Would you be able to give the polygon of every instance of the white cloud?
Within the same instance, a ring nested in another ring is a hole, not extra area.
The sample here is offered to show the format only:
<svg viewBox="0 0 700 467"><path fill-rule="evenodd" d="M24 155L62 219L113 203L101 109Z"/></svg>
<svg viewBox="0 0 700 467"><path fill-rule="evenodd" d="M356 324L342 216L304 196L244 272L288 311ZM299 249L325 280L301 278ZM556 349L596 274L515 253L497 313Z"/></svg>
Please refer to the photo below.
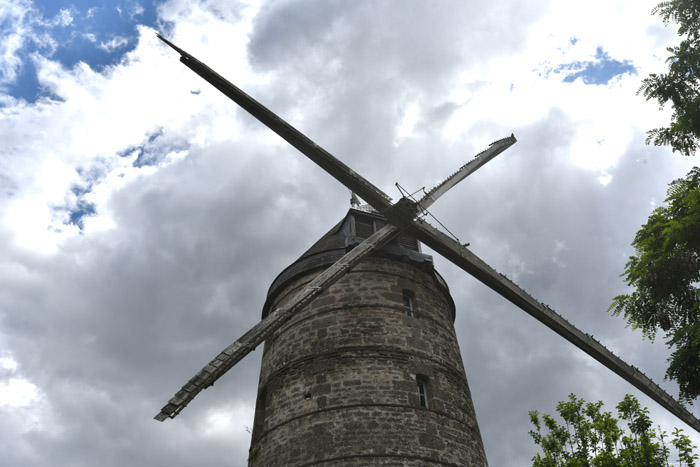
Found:
<svg viewBox="0 0 700 467"><path fill-rule="evenodd" d="M72 24L74 19L71 10L67 9L60 9L58 14L52 21L53 25L67 26Z"/></svg>
<svg viewBox="0 0 700 467"><path fill-rule="evenodd" d="M129 41L126 37L119 36L115 36L107 42L101 41L98 47L103 50L107 52L111 52L116 49L121 48L127 45Z"/></svg>
<svg viewBox="0 0 700 467"><path fill-rule="evenodd" d="M223 442L231 442L233 437L237 442L247 443L250 437L252 427L245 425L246 421L252 420L254 415L254 407L248 404L239 403L237 404L218 407L209 411L202 420L197 430L202 432L204 437Z"/></svg>
<svg viewBox="0 0 700 467"><path fill-rule="evenodd" d="M0 368L6 370L15 371L18 365L16 361L9 357L4 357L0 358Z"/></svg>
<svg viewBox="0 0 700 467"><path fill-rule="evenodd" d="M39 392L37 387L25 379L17 378L9 378L8 380L0 381L0 407L26 407L36 402L39 397Z"/></svg>
<svg viewBox="0 0 700 467"><path fill-rule="evenodd" d="M0 5L0 21L3 25L0 35L0 91L4 90L1 85L15 82L20 70L25 64L27 53L22 51L32 44L41 49L46 55L50 55L55 51L57 43L48 30L55 26L65 27L73 24L73 9L60 9L58 14L51 19L44 19L31 0L1 0Z"/></svg>
<svg viewBox="0 0 700 467"><path fill-rule="evenodd" d="M14 81L22 62L17 52L24 44L30 31L30 27L27 23L28 17L31 13L31 3L28 1L4 1L0 10L0 23L5 24L0 35L0 84Z"/></svg>
<svg viewBox="0 0 700 467"><path fill-rule="evenodd" d="M556 240L552 253L551 262L564 269L567 265L566 259L563 259L562 256L565 256L566 252L568 249L564 241Z"/></svg>
<svg viewBox="0 0 700 467"><path fill-rule="evenodd" d="M145 10L143 6L139 3L135 3L132 7L130 12L130 16L132 19L143 14Z"/></svg>
<svg viewBox="0 0 700 467"><path fill-rule="evenodd" d="M2 357L0 360L0 410L13 410L27 408L31 408L39 403L42 397L41 392L37 386L19 374L19 366L17 361L10 357Z"/></svg>
<svg viewBox="0 0 700 467"><path fill-rule="evenodd" d="M403 113L401 120L398 125L394 142L394 146L398 146L401 141L409 137L416 129L416 125L419 120L419 107L417 102L414 102L407 105Z"/></svg>
<svg viewBox="0 0 700 467"><path fill-rule="evenodd" d="M98 74L81 62L70 70L51 60L38 58L36 63L41 84L62 100L31 105L21 104L3 109L4 114L13 116L0 130L5 138L5 156L13 158L6 174L18 188L12 199L8 201L2 215L5 225L15 232L15 240L24 245L50 251L55 249L55 240L75 235L77 229L62 224L66 220L53 208L62 206L70 195L72 186L82 181L77 169L87 173L96 170L105 179L97 181L94 193L99 212L113 190L140 173L148 171L131 167L132 159L116 156L130 145L140 145L147 136L157 130L153 122L168 123L177 132L206 104L207 98L192 95L180 89L171 89L161 77L151 72L151 68L159 63L181 75L188 71L176 67L151 30L143 29L141 43L130 56L134 59L134 66L110 68L105 74ZM228 133L226 116L221 115L221 137ZM205 142L207 132L199 132L198 138ZM184 94L185 99L172 99L173 94ZM215 126L207 128L208 132L217 131ZM60 146L53 145L53 141L62 141ZM142 103L151 101L146 109Z"/></svg>

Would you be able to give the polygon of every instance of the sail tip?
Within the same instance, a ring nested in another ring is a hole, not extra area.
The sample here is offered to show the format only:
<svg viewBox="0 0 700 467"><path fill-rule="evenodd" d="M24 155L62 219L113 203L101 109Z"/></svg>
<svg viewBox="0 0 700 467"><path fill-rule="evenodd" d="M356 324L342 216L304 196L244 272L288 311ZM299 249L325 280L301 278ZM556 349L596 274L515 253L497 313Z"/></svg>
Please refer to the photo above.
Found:
<svg viewBox="0 0 700 467"><path fill-rule="evenodd" d="M156 31L156 36L162 41L182 55L185 55L185 52L181 49L165 38L160 34Z"/></svg>

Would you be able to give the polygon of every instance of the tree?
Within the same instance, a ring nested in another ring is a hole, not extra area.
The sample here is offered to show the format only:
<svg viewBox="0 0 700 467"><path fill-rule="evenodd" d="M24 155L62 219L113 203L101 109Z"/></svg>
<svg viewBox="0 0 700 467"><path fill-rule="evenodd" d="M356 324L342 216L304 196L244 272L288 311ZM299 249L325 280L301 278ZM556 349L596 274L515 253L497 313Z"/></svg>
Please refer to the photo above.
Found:
<svg viewBox="0 0 700 467"><path fill-rule="evenodd" d="M673 110L672 119L669 127L652 129L647 134L646 144L652 142L656 145L670 145L673 150L687 156L694 155L700 142L700 2L696 0L673 0L660 3L652 10L652 14L659 14L666 26L671 20L679 25L678 34L684 38L678 46L666 48L671 54L667 61L669 68L668 74L652 74L644 80L638 92L643 94L647 100L657 99L662 109L670 100Z"/></svg>
<svg viewBox="0 0 700 467"><path fill-rule="evenodd" d="M540 417L539 411L529 411L530 419L535 428L528 433L542 450L532 458L533 467L669 467L670 450L666 445L667 434L659 428L655 430L648 415L648 409L642 407L634 396L628 395L617 406L618 414L621 419L627 422L628 432L618 426L618 420L609 413L602 411L603 402L589 403L571 393L568 401L559 402L556 409L564 423L563 425L550 415L544 414ZM698 447L692 445L690 439L679 430L675 428L671 442L677 453L677 466L695 467L698 456L692 451ZM543 435L542 422L548 432Z"/></svg>
<svg viewBox="0 0 700 467"><path fill-rule="evenodd" d="M667 205L659 207L653 211L647 222L637 233L633 243L637 254L628 261L623 275L627 284L637 289L632 293L615 297L609 311L616 315L622 314L633 329L641 329L645 337L653 340L659 328L666 333L667 345L674 350L665 376L679 383L680 400L691 403L700 393L700 292L698 288L700 281L700 170L696 167L691 170L686 178L673 181L668 190Z"/></svg>

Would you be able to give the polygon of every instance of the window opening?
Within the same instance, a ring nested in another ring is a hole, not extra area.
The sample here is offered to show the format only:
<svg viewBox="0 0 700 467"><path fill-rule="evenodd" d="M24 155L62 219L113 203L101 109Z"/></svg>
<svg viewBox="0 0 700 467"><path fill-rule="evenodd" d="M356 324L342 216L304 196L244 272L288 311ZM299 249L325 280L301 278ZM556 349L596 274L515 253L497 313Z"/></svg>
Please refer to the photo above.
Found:
<svg viewBox="0 0 700 467"><path fill-rule="evenodd" d="M355 235L359 237L366 238L370 237L374 232L374 228L373 224L371 220L362 219L355 217Z"/></svg>
<svg viewBox="0 0 700 467"><path fill-rule="evenodd" d="M403 303L404 309L406 316L413 317L414 315L414 296L412 292L408 290L403 290Z"/></svg>
<svg viewBox="0 0 700 467"><path fill-rule="evenodd" d="M399 242L400 246L413 251L419 251L418 247L418 243L416 238L408 234L404 234L399 237Z"/></svg>
<svg viewBox="0 0 700 467"><path fill-rule="evenodd" d="M417 388L418 388L419 403L420 407L428 408L428 378L422 375L416 375Z"/></svg>

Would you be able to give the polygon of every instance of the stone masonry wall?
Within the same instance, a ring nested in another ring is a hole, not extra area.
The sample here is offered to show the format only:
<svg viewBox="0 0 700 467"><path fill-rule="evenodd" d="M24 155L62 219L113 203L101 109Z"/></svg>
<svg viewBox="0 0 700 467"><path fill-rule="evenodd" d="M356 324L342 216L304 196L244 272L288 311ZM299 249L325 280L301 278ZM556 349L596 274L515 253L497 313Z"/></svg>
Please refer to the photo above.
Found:
<svg viewBox="0 0 700 467"><path fill-rule="evenodd" d="M265 344L249 462L250 466L434 465L479 466L487 465L447 300L431 276L408 264L388 259L368 258L278 330ZM279 294L276 303L287 299L317 275L317 271L299 277ZM420 406L416 375L428 379L428 409ZM407 316L403 306L403 290L414 293L414 317Z"/></svg>

